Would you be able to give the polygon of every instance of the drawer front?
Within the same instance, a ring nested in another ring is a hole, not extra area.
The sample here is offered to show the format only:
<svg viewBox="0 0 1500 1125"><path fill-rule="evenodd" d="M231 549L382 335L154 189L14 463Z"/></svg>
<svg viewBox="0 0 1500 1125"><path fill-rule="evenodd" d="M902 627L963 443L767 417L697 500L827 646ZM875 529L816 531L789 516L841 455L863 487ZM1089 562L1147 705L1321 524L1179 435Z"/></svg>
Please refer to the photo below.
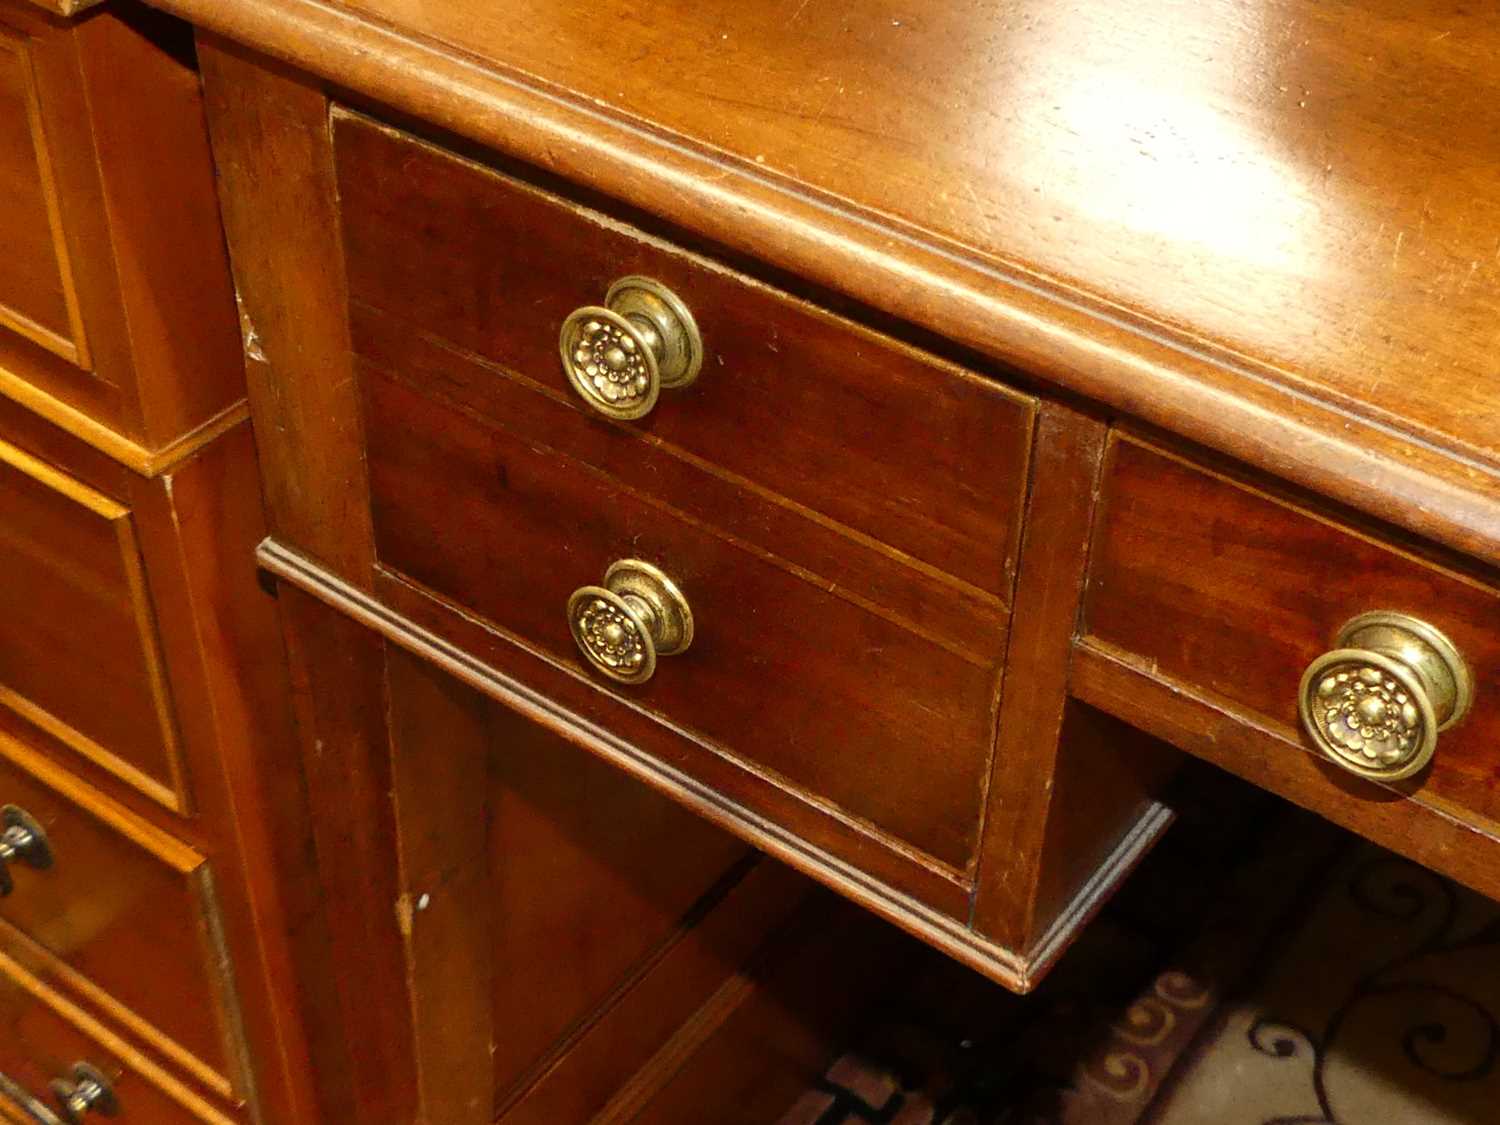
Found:
<svg viewBox="0 0 1500 1125"><path fill-rule="evenodd" d="M0 931L32 951L37 975L83 992L118 1021L149 1040L211 1086L228 1094L225 1001L230 995L226 965L207 866L200 855L81 783L6 735L0 734L0 804L22 808L46 834L52 865L39 869L20 861L9 864L15 890L0 900Z"/></svg>
<svg viewBox="0 0 1500 1125"><path fill-rule="evenodd" d="M505 630L527 647L608 685L587 667L572 641L565 608L574 589L599 583L610 563L627 556L655 562L680 585L693 609L696 633L688 652L662 660L653 680L617 690L621 697L743 761L762 767L957 869L971 857L991 743L1001 629L990 660L971 658L829 588L780 559L753 548L562 453L425 397L398 380L366 370L364 384L377 548L381 562Z"/></svg>
<svg viewBox="0 0 1500 1125"><path fill-rule="evenodd" d="M0 701L52 736L168 806L184 811L186 798L179 746L154 613L147 591L132 515L124 505L0 440L0 570L7 578L0 586Z"/></svg>
<svg viewBox="0 0 1500 1125"><path fill-rule="evenodd" d="M856 536L869 538L992 599L1009 602L1034 411L1029 398L903 347L596 214L348 114L335 115L335 147L351 301L497 367L505 374L577 403L558 358L558 330L574 308L602 303L610 283L626 275L646 275L666 285L690 306L706 350L702 373L689 388L664 391L653 412L632 426L686 458L706 462ZM365 349L356 318L356 350Z"/></svg>
<svg viewBox="0 0 1500 1125"><path fill-rule="evenodd" d="M73 277L63 238L58 194L52 168L53 160L42 125L29 39L0 23L0 200L0 245L6 249L0 256L0 324L74 363L86 364L87 360Z"/></svg>
<svg viewBox="0 0 1500 1125"><path fill-rule="evenodd" d="M82 1121L107 1120L123 1125L233 1125L241 1120L238 1114L226 1113L185 1086L126 1041L93 1020L6 955L0 953L0 1092L0 1103L9 1120L30 1123L38 1118L15 1108L31 1098L57 1113L59 1104L52 1081L76 1082L75 1067L84 1062L106 1081L116 1103L116 1114L107 1117L97 1110L83 1114Z"/></svg>
<svg viewBox="0 0 1500 1125"><path fill-rule="evenodd" d="M1472 579L1132 439L1119 438L1110 451L1104 512L1096 532L1086 606L1086 632L1151 670L1152 675L1238 706L1311 746L1298 721L1298 697L1304 669L1334 647L1339 628L1360 614L1393 610L1428 623L1450 638L1468 664L1476 686L1474 704L1465 718L1439 735L1432 767L1399 785L1492 820L1500 817L1500 701L1492 697L1500 678L1500 593Z"/></svg>

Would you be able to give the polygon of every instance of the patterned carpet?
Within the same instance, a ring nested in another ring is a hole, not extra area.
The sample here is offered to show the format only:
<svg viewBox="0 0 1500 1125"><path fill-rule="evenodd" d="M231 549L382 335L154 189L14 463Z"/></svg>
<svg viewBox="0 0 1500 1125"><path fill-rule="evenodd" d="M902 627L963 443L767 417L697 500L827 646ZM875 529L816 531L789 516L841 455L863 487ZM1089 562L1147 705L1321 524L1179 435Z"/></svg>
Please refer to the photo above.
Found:
<svg viewBox="0 0 1500 1125"><path fill-rule="evenodd" d="M1033 997L1015 998L936 955L920 955L907 976L863 1021L850 1046L785 1116L780 1125L1432 1125L1500 1125L1500 905L1214 774L1196 788L1193 808Z"/></svg>

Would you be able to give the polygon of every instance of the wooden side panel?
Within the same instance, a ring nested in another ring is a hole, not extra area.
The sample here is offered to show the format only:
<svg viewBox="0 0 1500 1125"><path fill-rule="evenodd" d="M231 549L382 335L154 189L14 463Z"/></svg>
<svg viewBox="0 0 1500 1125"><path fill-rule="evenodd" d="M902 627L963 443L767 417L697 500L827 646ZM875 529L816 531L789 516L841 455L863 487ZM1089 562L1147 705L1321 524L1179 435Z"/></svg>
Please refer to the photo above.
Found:
<svg viewBox="0 0 1500 1125"><path fill-rule="evenodd" d="M972 855L991 740L997 672L992 664L965 658L821 586L778 559L755 551L551 450L429 401L394 380L365 379L374 504L380 561L504 629L557 662L589 675L568 630L565 607L575 588L598 582L614 559L635 556L657 562L674 577L692 604L698 627L691 651L665 659L651 683L613 693L863 819L956 870L964 870Z"/></svg>
<svg viewBox="0 0 1500 1125"><path fill-rule="evenodd" d="M1339 626L1359 613L1394 609L1424 620L1449 636L1469 663L1476 685L1476 701L1467 719L1442 734L1431 770L1393 787L1397 792L1416 792L1457 812L1500 821L1500 707L1493 694L1500 681L1500 592L1451 569L1138 441L1123 437L1114 442L1086 604L1086 630L1091 642L1114 649L1160 682L1181 684L1194 693L1250 712L1289 741L1301 741L1296 708L1300 676L1311 661L1332 646Z"/></svg>
<svg viewBox="0 0 1500 1125"><path fill-rule="evenodd" d="M496 1032L494 1066L498 1107L508 1101L593 1019L614 993L711 910L726 915L720 924L763 937L761 913L773 916L782 899L771 894L753 907L736 899L720 902L719 883L737 881L754 854L747 846L594 757L513 714L492 705L490 891L495 942L491 992ZM619 1042L620 1049L652 1041L635 1028ZM727 956L719 975L733 971L739 963ZM526 964L524 974L506 969Z"/></svg>
<svg viewBox="0 0 1500 1125"><path fill-rule="evenodd" d="M510 911L496 908L490 878L489 744L485 701L435 669L400 652L387 653L392 775L400 858L400 892L395 911L405 941L419 1089L419 1120L437 1125L487 1125L492 1120L494 1056L500 1052L490 1004L492 991L500 978L535 983L544 975L526 961L495 958L492 925L508 926Z"/></svg>
<svg viewBox="0 0 1500 1125"><path fill-rule="evenodd" d="M393 771L403 874L399 914L407 939L423 1121L485 1123L557 1062L619 989L695 921L695 906L749 855L744 845L562 740L466 688L424 661L393 651L389 657ZM636 1027L618 1045L649 1053L656 1045ZM610 1075L619 1060L600 1060L584 1072Z"/></svg>
<svg viewBox="0 0 1500 1125"><path fill-rule="evenodd" d="M147 592L135 526L130 509L12 445L0 441L0 565L8 578L0 587L0 614L8 623L0 639L0 701L76 751L167 806L184 812L188 806L188 794L173 706L163 665L155 612Z"/></svg>
<svg viewBox="0 0 1500 1125"><path fill-rule="evenodd" d="M672 1065L703 1044L715 1029L699 1016L720 994L742 997L747 974L807 901L810 883L789 869L765 860L736 868L737 880L724 880L712 900L712 910L696 912L669 930L651 957L635 967L588 1023L577 1028L565 1053L551 1059L544 1073L499 1115L501 1125L548 1125L559 1120L600 1122L613 1119L614 1108L623 1102L636 1103L670 1077ZM712 1103L705 1103L704 1115L712 1117Z"/></svg>
<svg viewBox="0 0 1500 1125"><path fill-rule="evenodd" d="M77 781L21 743L0 734L0 797L30 813L46 833L55 859L52 867L40 871L16 862L10 866L17 890L0 902L0 918L49 954L42 976L89 991L104 990L100 1001L153 1040L227 1097L230 1070L224 1012L223 950L210 939L218 924L203 857Z"/></svg>
<svg viewBox="0 0 1500 1125"><path fill-rule="evenodd" d="M333 990L348 1059L325 1054L336 1070L319 1074L325 1106L342 1096L381 1110L380 1121L484 1125L523 1095L545 1088L568 1099L582 1091L602 1105L700 1003L738 969L806 891L807 882L778 867L741 894L750 851L743 844L530 722L490 702L425 661L388 649L383 658L389 721L389 771L382 785L369 774L385 740L377 717L351 691L375 674L381 643L354 624L283 588L296 671L308 674L303 714L317 759L307 770L318 819L318 859L329 893ZM612 1020L618 998L671 956L683 971L664 974L653 987L651 1007L630 1020ZM395 820L370 825L349 823L355 809L367 816L388 801ZM371 1075L383 1054L382 1088L348 1085L354 1075ZM340 810L321 805L335 776L346 783ZM371 881L389 848L391 865ZM560 1085L551 1077L560 1070L573 1077ZM345 1101L332 1121L354 1112Z"/></svg>
<svg viewBox="0 0 1500 1125"><path fill-rule="evenodd" d="M1070 698L1065 708L1051 783L1052 806L1038 860L1028 948L1037 951L1059 927L1082 927L1148 849L1140 847L1119 858L1112 854L1122 839L1138 824L1155 824L1157 834L1171 823L1172 814L1160 801L1183 760L1175 747Z"/></svg>
<svg viewBox="0 0 1500 1125"><path fill-rule="evenodd" d="M87 363L76 295L62 232L58 198L47 139L41 128L36 86L26 37L0 24L0 198L6 201L0 212L0 244L6 248L0 259L0 324L76 363Z"/></svg>
<svg viewBox="0 0 1500 1125"><path fill-rule="evenodd" d="M325 98L319 87L264 60L253 60L223 40L201 36L199 51L226 233L239 294L247 376L272 530L358 586L369 588L373 554L357 395L350 364L343 271Z"/></svg>
<svg viewBox="0 0 1500 1125"><path fill-rule="evenodd" d="M308 1120L311 1081L289 959L310 914L321 910L321 890L306 858L312 828L293 730L284 649L273 590L258 574L253 552L266 533L250 423L244 422L154 480L132 476L129 497L140 528L142 551L181 727L184 756L194 781L195 822L179 826L201 840L212 861L239 989L228 1020L244 1024L243 1092L268 1122Z"/></svg>
<svg viewBox="0 0 1500 1125"><path fill-rule="evenodd" d="M823 896L809 905L755 964L725 983L594 1121L594 1125L665 1125L711 1120L716 1125L760 1125L779 1120L788 1106L821 1077L833 1052L842 1047L849 1029L892 978L898 976L917 945L850 903Z"/></svg>
<svg viewBox="0 0 1500 1125"><path fill-rule="evenodd" d="M413 1122L418 1103L412 1010L408 999L406 951L398 924L400 869L395 830L384 686L384 646L379 639L354 622L284 584L280 591L315 853L322 894L316 914L304 916L299 971L322 1121Z"/></svg>

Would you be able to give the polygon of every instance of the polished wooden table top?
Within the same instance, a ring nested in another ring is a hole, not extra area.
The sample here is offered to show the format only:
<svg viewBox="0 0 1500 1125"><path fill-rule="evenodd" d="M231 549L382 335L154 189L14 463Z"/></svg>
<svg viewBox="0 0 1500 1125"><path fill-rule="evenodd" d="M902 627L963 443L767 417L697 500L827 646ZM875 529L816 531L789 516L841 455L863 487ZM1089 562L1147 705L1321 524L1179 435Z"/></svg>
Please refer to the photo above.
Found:
<svg viewBox="0 0 1500 1125"><path fill-rule="evenodd" d="M162 6L441 125L541 164L1044 377L1493 561L1500 558L1500 75L1500 12L1436 0L1131 0L1122 3L845 0L693 0L487 3L480 0L159 0Z"/></svg>

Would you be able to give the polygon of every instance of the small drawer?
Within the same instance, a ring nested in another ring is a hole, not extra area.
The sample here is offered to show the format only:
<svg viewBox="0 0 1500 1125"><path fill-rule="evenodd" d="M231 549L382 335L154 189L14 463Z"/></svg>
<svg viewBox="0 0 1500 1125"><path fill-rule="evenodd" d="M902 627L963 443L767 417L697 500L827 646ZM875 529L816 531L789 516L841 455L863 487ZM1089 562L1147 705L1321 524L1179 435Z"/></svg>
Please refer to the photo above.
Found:
<svg viewBox="0 0 1500 1125"><path fill-rule="evenodd" d="M129 508L13 445L0 441L0 602L0 703L80 754L173 809L186 812L188 800L178 734L153 605L148 593L133 516Z"/></svg>
<svg viewBox="0 0 1500 1125"><path fill-rule="evenodd" d="M1253 721L1322 751L1328 763L1410 792L1419 790L1451 811L1500 819L1500 698L1500 592L1466 575L1127 436L1119 436L1109 451L1103 512L1096 530L1085 610L1085 643L1106 646L1152 676L1248 713ZM1452 684L1422 636L1434 632L1455 648L1460 669ZM1449 690L1473 699L1465 714L1443 729ZM1310 722L1334 732L1330 749L1299 720L1299 699L1305 691ZM1434 756L1425 768L1416 759L1429 723L1436 739ZM1377 612L1396 624L1353 624ZM1370 724L1363 732L1348 725L1351 717Z"/></svg>
<svg viewBox="0 0 1500 1125"><path fill-rule="evenodd" d="M242 359L197 75L191 66L191 30L160 13L109 6L81 20L62 20L20 0L0 0L0 335L0 393L137 467L243 398Z"/></svg>
<svg viewBox="0 0 1500 1125"><path fill-rule="evenodd" d="M133 1045L87 1015L8 956L0 952L0 1119L28 1123L51 1120L41 1115L39 1107L58 1115L63 1097L76 1097L79 1122L109 1121L124 1125L237 1125L243 1120L237 1112L226 1112L186 1085Z"/></svg>
<svg viewBox="0 0 1500 1125"><path fill-rule="evenodd" d="M363 395L377 562L656 718L701 743L964 879L973 861L989 764L1035 413L1033 399L507 177L340 110L334 130L351 304L351 334ZM634 420L610 419L587 403L565 375L558 334L575 308L603 300L615 278L651 277L687 303L703 344L703 369L691 386L663 390L651 411ZM645 559L672 577L691 604L696 630L690 650L661 664L650 682L623 687L583 660L569 630L569 598L624 558Z"/></svg>
<svg viewBox="0 0 1500 1125"><path fill-rule="evenodd" d="M987 658L962 652L728 535L598 472L583 462L424 398L400 382L368 371L365 381L372 495L380 561L640 708L744 761L752 762L956 869L964 868L973 852L992 737L1004 621L993 629L994 650ZM648 560L670 576L691 606L695 638L681 656L664 656L649 683L619 686L584 661L570 633L568 606L576 589L602 583L609 566L626 557Z"/></svg>
<svg viewBox="0 0 1500 1125"><path fill-rule="evenodd" d="M201 855L93 790L10 736L0 732L0 801L8 820L36 827L45 850L28 841L5 866L14 890L0 899L0 940L30 950L29 967L50 986L71 989L226 1097L230 1092L229 1036L237 1031L228 966L208 865Z"/></svg>

